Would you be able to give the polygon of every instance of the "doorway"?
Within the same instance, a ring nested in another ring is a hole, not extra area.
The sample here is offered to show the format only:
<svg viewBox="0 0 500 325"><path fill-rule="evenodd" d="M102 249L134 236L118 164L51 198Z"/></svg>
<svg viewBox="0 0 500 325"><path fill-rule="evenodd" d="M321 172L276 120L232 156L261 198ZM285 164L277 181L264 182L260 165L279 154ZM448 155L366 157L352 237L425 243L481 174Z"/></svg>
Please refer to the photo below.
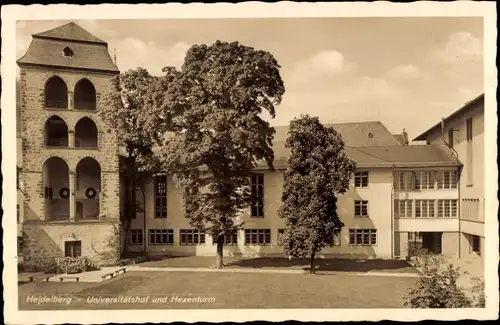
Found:
<svg viewBox="0 0 500 325"><path fill-rule="evenodd" d="M423 248L434 254L442 254L442 232L425 232L423 233L422 234L422 244Z"/></svg>

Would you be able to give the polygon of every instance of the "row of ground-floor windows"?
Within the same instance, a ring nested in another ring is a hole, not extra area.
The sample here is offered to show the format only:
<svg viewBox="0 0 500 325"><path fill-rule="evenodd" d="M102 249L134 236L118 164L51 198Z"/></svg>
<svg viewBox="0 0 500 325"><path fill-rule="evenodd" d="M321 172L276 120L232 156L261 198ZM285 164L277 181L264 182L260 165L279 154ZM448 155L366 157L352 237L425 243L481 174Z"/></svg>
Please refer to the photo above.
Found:
<svg viewBox="0 0 500 325"><path fill-rule="evenodd" d="M377 229L349 229L349 245L377 245ZM244 229L244 235L245 245L271 245L271 229ZM174 229L148 229L149 245L174 245ZM194 229L179 229L180 241L179 245L201 245L205 244L205 232ZM129 245L144 245L144 235L142 229L131 229L129 232ZM235 230L224 236L224 245L230 246L238 244L238 231ZM334 238L332 246L341 246L341 237L339 233ZM281 243L281 237L284 233L284 229L278 229L278 243ZM213 240L214 245L217 242Z"/></svg>

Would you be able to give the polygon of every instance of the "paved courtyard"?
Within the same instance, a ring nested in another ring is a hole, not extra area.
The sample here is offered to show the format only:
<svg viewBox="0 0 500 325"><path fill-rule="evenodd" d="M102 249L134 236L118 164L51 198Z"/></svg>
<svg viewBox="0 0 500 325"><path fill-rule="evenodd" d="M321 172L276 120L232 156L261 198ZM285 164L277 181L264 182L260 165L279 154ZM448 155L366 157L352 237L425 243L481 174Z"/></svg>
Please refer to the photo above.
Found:
<svg viewBox="0 0 500 325"><path fill-rule="evenodd" d="M171 309L190 308L194 309L207 308L402 308L402 297L408 288L414 285L417 279L408 277L388 276L384 277L328 274L322 275L294 274L230 273L202 272L162 272L132 271L103 283L58 283L36 282L19 283L19 308L24 310L49 309Z"/></svg>

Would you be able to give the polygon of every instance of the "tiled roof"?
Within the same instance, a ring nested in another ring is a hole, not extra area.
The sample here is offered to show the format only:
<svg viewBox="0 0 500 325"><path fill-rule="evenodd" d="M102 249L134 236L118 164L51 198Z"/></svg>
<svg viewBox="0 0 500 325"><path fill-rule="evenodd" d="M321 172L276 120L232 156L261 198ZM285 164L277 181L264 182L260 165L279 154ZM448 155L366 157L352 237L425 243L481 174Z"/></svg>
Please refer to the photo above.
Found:
<svg viewBox="0 0 500 325"><path fill-rule="evenodd" d="M459 166L462 164L452 156L452 151L445 145L404 145L379 122L369 122L367 123L356 123L334 124L333 126L343 137L346 144L345 150L348 157L355 161L358 168L393 168L416 167ZM285 146L287 127L275 127L276 131L275 139L273 143L274 157L275 155L274 166L277 169L283 169L287 168L287 161L291 150ZM360 143L371 143L372 145L360 146L351 144L358 144ZM370 138L366 136L366 132L372 132L374 136ZM266 164L262 164L258 169L267 168ZM122 148L119 153L125 156L125 152ZM159 148L154 148L153 152L158 153ZM362 139L355 139L357 134ZM381 144L389 143L385 145Z"/></svg>
<svg viewBox="0 0 500 325"><path fill-rule="evenodd" d="M25 65L45 66L89 70L94 70L115 73L120 73L111 58L106 43L102 42L86 43L74 40L65 40L61 38L52 37L50 38L34 36L32 41L25 55L17 61L20 66ZM65 57L62 50L68 47L73 51L74 55L70 57ZM84 38L81 34L74 38Z"/></svg>
<svg viewBox="0 0 500 325"><path fill-rule="evenodd" d="M374 121L372 122L337 123L335 124L325 124L325 126L332 127L341 135L344 141L347 146L394 146L401 145L401 143L380 121ZM275 141L285 141L287 137L288 126L275 126L276 132L275 137Z"/></svg>
<svg viewBox="0 0 500 325"><path fill-rule="evenodd" d="M86 42L98 43L106 45L106 42L96 37L75 23L71 21L70 23L60 26L44 32L38 33L33 35L34 38L49 38L54 39L75 41Z"/></svg>
<svg viewBox="0 0 500 325"><path fill-rule="evenodd" d="M405 146L399 145L394 146L386 146L356 147L346 146L345 150L348 157L355 161L358 168L400 167L422 167L445 166L459 166L460 162L453 157L450 149L444 145L409 145ZM273 146L275 158L275 168L279 169L287 167L287 160L291 150L285 147L285 142L275 142Z"/></svg>
<svg viewBox="0 0 500 325"><path fill-rule="evenodd" d="M450 121L473 108L477 105L482 103L484 107L484 93L477 97L467 103L459 109L447 117L442 121L446 124ZM425 141L428 135L432 132L436 130L441 128L441 122L439 122L417 137L412 141Z"/></svg>

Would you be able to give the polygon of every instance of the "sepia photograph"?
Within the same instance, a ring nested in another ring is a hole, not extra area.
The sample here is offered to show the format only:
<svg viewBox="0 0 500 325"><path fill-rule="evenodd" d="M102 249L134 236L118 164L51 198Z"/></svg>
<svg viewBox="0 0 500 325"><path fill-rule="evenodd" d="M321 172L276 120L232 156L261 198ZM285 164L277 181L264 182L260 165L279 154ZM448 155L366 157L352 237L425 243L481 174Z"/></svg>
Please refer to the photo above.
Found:
<svg viewBox="0 0 500 325"><path fill-rule="evenodd" d="M70 6L6 6L2 13L2 152L9 152L3 162L4 294L6 323L85 323L166 321L347 320L498 319L498 246L496 67L496 24L495 3L460 3L367 4L277 3Z"/></svg>

